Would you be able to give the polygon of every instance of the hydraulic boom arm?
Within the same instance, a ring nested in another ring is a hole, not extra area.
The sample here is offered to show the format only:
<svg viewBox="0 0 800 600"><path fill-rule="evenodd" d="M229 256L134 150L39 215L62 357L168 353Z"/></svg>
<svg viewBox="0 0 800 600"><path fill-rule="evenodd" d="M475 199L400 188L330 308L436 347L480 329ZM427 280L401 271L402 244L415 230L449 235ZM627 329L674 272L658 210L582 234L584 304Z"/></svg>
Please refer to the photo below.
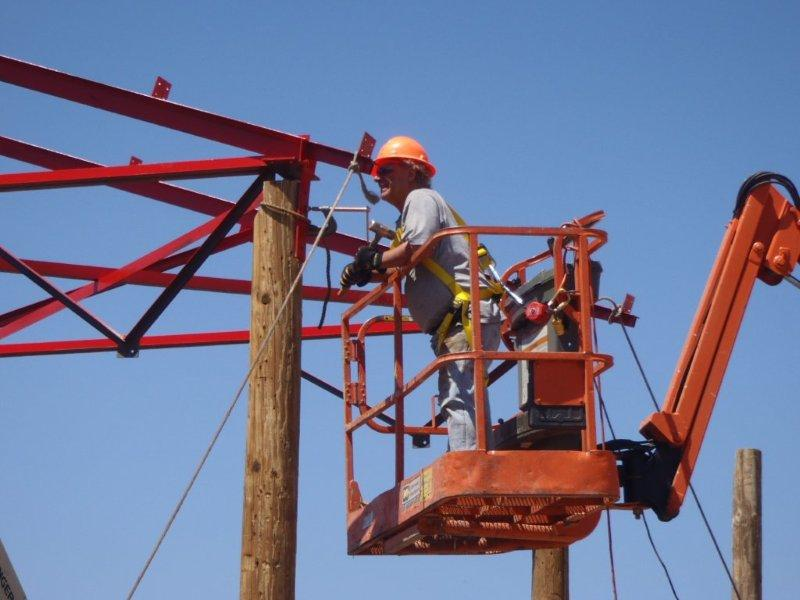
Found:
<svg viewBox="0 0 800 600"><path fill-rule="evenodd" d="M790 274L797 263L800 252L800 199L792 183L783 176L762 172L747 180L740 191L733 217L728 226L661 410L649 416L641 425L641 433L655 444L655 452L649 456L644 472L634 474L627 464L628 474L640 480L634 484L634 496L652 506L661 520L668 520L677 515L688 487L753 286L757 278L770 285L777 284ZM794 207L769 182L782 184L792 195Z"/></svg>

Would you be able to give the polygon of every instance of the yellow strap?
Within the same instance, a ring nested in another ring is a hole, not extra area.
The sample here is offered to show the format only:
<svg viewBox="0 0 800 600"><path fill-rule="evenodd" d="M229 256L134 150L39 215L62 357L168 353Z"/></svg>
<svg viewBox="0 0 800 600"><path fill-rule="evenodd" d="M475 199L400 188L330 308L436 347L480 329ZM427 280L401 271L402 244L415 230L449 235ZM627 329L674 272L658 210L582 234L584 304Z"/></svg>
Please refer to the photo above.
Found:
<svg viewBox="0 0 800 600"><path fill-rule="evenodd" d="M459 226L463 227L467 225L463 218L460 215L452 206L448 205L447 206L455 220L458 226Z"/></svg>
<svg viewBox="0 0 800 600"><path fill-rule="evenodd" d="M402 237L404 232L404 228L402 226L398 226L395 231L394 239L392 241L390 247L393 248L399 246L402 241Z"/></svg>
<svg viewBox="0 0 800 600"><path fill-rule="evenodd" d="M456 282L455 278L431 258L425 258L420 262L445 285L454 297L453 302L454 308L461 308L461 320L468 344L472 348L472 328L469 316L469 307L471 300L470 294ZM451 311L446 314L442 322L437 329L437 352L438 352L452 324L455 313ZM488 287L480 289L480 299L484 300L503 293L503 289L499 282L487 279ZM394 248L402 242L404 230L402 226L395 229L395 236L390 247ZM451 206L447 206L458 226L466 226L466 222Z"/></svg>

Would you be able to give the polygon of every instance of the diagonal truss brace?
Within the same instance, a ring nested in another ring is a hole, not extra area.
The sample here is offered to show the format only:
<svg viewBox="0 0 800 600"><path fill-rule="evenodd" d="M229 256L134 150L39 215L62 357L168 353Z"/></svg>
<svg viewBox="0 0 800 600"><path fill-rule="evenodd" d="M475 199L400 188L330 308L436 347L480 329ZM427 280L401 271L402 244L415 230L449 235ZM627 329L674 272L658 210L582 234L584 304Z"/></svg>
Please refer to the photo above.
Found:
<svg viewBox="0 0 800 600"><path fill-rule="evenodd" d="M0 245L0 256L20 273L24 275L58 301L95 329L118 345L123 344L123 340L119 334L91 313L46 279L15 256L4 247Z"/></svg>
<svg viewBox="0 0 800 600"><path fill-rule="evenodd" d="M135 356L138 351L139 342L144 335L205 261L212 253L214 249L245 213L260 201L265 176L261 175L250 185L241 198L195 252L191 258L151 306L129 332L120 350L120 354L124 356Z"/></svg>

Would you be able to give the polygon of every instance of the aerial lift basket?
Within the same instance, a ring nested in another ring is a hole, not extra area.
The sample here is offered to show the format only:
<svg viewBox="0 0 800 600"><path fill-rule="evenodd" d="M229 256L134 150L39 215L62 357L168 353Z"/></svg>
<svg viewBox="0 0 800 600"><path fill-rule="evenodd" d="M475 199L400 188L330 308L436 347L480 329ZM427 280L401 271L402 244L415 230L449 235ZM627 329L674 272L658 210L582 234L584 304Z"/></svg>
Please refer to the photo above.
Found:
<svg viewBox="0 0 800 600"><path fill-rule="evenodd" d="M519 291L525 303L539 302L550 318L536 322L518 315L520 307L505 299L504 350L489 352L481 348L480 327L474 327L473 351L439 357L408 381L403 380L401 325L403 318L399 280L404 273L398 272L343 314L349 554L490 554L514 550L566 546L588 535L597 525L601 510L619 500L619 481L614 453L597 448L595 433L594 379L612 364L610 356L595 353L592 340L592 310L597 287L589 256L606 241L604 232L590 228L603 214L597 213L559 228L461 227L438 233L429 244L446 235L465 235L470 241L471 265L477 265L478 236L522 236L549 240L545 251L510 268L501 278ZM410 394L449 360L475 360L477 450L445 453L426 468L409 476L404 472L405 436L411 436L417 441L431 435L447 435L438 418L420 427L404 423L404 404ZM353 465L354 433L363 426L395 438L395 485L368 502L362 497ZM395 386L393 394L372 407L366 399L366 331L377 319L395 322ZM519 412L504 423L492 426L486 419L486 383L519 366L528 374ZM395 300L393 315L367 320L358 336L349 336L349 320L388 288L392 288ZM554 319L559 322L562 342L543 349L529 342L546 334ZM546 261L553 261L549 287L527 277L528 269L541 268ZM491 374L476 366L489 361L501 364ZM472 289L477 290L477 272L472 268ZM387 419L383 413L393 406L395 419ZM416 253L412 263L425 252L425 246Z"/></svg>

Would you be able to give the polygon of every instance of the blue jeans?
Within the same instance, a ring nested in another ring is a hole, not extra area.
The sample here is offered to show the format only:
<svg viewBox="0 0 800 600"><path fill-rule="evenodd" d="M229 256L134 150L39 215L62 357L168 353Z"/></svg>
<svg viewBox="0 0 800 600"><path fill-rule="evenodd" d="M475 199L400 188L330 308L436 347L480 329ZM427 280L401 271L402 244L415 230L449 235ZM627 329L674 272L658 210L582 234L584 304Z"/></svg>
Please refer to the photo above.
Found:
<svg viewBox="0 0 800 600"><path fill-rule="evenodd" d="M470 360L458 360L446 363L439 371L438 382L440 411L446 417L448 429L448 449L452 451L476 449L475 409L474 394L474 362ZM452 327L438 352L436 352L437 339L435 335L431 337L431 345L437 356L460 352L468 352L470 348L462 324L458 323ZM500 340L500 322L481 323L483 349L492 351L498 348ZM486 412L487 423L491 424L490 409L487 395ZM492 448L491 436L487 447ZM484 367L488 372L489 360Z"/></svg>

